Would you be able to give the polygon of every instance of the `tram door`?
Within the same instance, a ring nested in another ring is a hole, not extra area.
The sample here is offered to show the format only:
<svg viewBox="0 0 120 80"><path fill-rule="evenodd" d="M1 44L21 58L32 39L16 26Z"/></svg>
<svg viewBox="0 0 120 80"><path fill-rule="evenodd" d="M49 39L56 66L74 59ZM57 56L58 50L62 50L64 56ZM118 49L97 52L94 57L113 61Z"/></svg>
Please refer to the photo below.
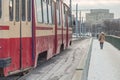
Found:
<svg viewBox="0 0 120 80"><path fill-rule="evenodd" d="M64 20L64 25L66 28L65 35L65 39L66 45L64 46L68 47L68 8L65 4L64 7L64 18L65 22Z"/></svg>
<svg viewBox="0 0 120 80"><path fill-rule="evenodd" d="M10 0L10 7L11 5L13 6L9 8L11 8L10 11L11 9L10 13L10 17L14 17L10 19L11 21L11 25L13 26L11 26L13 30L11 33L14 35L15 39L12 40L11 43L13 46L10 48L12 48L11 51L12 49L11 53L12 59L13 70L24 69L30 67L32 64L31 65L32 59L31 60L32 56L31 53L32 55L32 26L31 15L31 11L32 7L31 6L31 1L33 0ZM12 10L12 14L11 12Z"/></svg>

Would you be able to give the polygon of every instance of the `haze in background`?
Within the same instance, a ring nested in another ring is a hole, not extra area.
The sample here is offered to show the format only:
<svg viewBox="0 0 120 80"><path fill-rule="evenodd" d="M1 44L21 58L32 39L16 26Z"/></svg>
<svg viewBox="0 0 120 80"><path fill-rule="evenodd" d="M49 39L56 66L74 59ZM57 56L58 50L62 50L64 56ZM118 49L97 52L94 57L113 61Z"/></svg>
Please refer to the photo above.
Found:
<svg viewBox="0 0 120 80"><path fill-rule="evenodd" d="M109 9L111 13L114 13L114 18L120 18L120 0L72 0L72 10L76 10L76 4L77 2L79 6L78 9L81 10L85 10L88 9L86 10L95 9ZM69 1L71 0L65 0L63 1L69 5ZM75 11L73 11L73 14L75 14Z"/></svg>

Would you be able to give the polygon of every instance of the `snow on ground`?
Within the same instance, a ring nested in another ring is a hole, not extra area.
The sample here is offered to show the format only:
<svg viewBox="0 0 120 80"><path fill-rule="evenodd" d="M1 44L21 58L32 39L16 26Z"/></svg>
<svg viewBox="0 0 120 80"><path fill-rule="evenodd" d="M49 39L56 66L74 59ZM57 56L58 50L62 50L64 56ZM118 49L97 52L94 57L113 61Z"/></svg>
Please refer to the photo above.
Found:
<svg viewBox="0 0 120 80"><path fill-rule="evenodd" d="M90 39L86 39L84 40L77 40L73 41L72 46L71 46L67 49L63 51L63 52L47 61L40 65L29 73L29 75L28 75L24 78L19 80L71 80L78 64L80 62L82 55L86 53L88 48L89 48Z"/></svg>
<svg viewBox="0 0 120 80"><path fill-rule="evenodd" d="M93 45L92 49L91 58L89 70L88 80L120 80L120 51L107 42L105 42L103 50L100 49L99 42L98 40L94 39L93 41Z"/></svg>

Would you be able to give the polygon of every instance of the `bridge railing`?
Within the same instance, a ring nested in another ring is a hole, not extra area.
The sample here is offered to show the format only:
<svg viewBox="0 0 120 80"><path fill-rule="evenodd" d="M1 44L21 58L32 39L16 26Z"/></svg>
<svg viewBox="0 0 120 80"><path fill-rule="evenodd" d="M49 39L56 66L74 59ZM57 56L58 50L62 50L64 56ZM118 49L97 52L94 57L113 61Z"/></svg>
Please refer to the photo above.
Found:
<svg viewBox="0 0 120 80"><path fill-rule="evenodd" d="M106 41L110 43L114 46L120 50L120 37L111 35L107 35L106 37Z"/></svg>

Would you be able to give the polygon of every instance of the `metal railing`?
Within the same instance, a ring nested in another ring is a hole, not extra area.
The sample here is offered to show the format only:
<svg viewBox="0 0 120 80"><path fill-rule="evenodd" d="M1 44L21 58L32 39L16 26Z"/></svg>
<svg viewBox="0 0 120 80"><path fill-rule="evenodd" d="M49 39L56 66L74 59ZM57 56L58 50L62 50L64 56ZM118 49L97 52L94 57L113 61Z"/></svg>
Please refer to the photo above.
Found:
<svg viewBox="0 0 120 80"><path fill-rule="evenodd" d="M106 41L110 43L114 46L120 50L120 37L111 35L107 36L106 37Z"/></svg>

